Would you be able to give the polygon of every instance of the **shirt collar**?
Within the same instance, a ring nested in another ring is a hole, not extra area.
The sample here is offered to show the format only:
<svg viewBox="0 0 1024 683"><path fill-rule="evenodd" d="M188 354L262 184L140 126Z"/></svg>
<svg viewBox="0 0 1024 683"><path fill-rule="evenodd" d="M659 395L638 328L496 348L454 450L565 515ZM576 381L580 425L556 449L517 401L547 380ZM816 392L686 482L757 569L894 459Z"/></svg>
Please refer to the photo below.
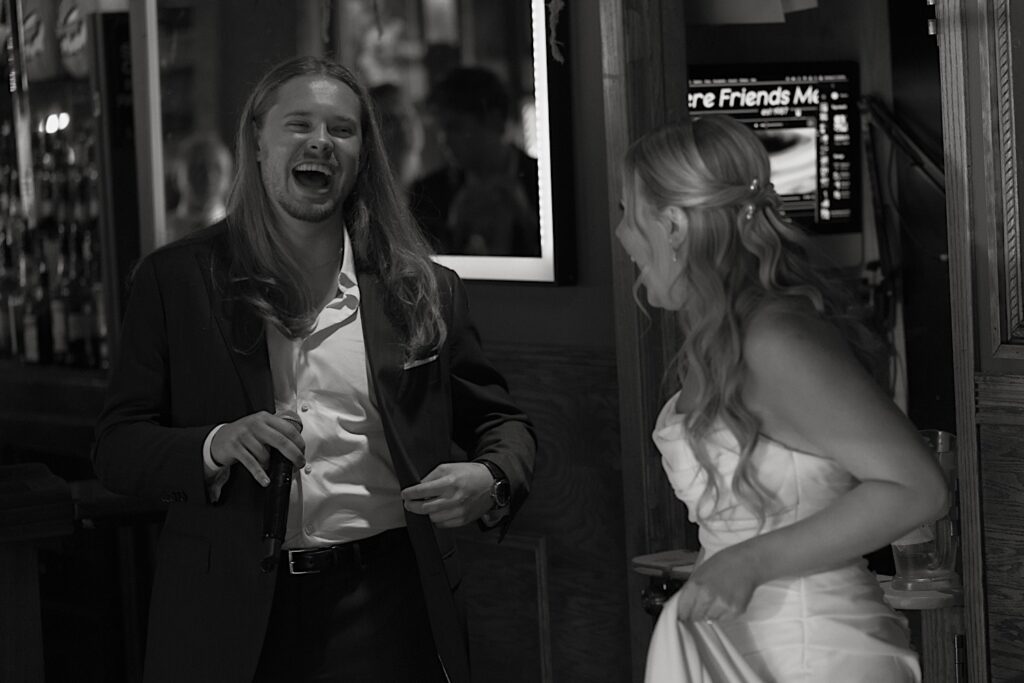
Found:
<svg viewBox="0 0 1024 683"><path fill-rule="evenodd" d="M343 298L347 295L351 295L355 297L358 302L359 295L358 286L353 257L351 241L347 228L343 228L343 261L338 275L339 295Z"/></svg>

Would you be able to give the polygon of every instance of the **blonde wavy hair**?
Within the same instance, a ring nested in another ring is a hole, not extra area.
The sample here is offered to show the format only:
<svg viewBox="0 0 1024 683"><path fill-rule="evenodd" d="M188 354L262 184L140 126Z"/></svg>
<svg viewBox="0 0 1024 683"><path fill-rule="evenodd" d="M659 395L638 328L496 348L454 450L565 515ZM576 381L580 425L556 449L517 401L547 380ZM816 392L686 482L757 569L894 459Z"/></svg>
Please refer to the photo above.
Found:
<svg viewBox="0 0 1024 683"><path fill-rule="evenodd" d="M674 360L679 382L693 386L696 406L683 417L690 444L709 481L704 496L720 497L714 468L704 443L721 422L736 438L739 446L739 463L732 484L733 493L763 520L774 498L756 478L749 461L760 437L760 422L741 398L744 378L743 336L754 313L765 303L808 302L819 315L838 327L863 365L876 376L887 354L887 345L864 324L850 295L809 260L804 231L783 214L780 198L771 185L768 152L750 128L727 116L709 115L690 121L666 125L646 134L631 145L624 158L626 185L660 211L672 206L682 209L689 224L676 255L683 264L683 303L676 316L685 339Z"/></svg>

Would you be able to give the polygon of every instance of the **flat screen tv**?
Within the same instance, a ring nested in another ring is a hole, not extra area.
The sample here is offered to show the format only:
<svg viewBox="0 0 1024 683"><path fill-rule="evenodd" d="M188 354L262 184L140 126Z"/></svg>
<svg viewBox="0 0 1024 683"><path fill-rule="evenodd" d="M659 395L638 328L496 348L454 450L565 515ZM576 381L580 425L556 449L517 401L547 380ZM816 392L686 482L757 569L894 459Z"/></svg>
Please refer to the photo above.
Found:
<svg viewBox="0 0 1024 683"><path fill-rule="evenodd" d="M770 156L772 182L782 199L788 215L814 233L831 234L861 231L860 211L861 193L860 128L858 110L858 66L852 62L829 62L825 63L776 63L733 65L690 65L689 70L688 108L691 116L713 113L727 114L750 126L766 146Z"/></svg>

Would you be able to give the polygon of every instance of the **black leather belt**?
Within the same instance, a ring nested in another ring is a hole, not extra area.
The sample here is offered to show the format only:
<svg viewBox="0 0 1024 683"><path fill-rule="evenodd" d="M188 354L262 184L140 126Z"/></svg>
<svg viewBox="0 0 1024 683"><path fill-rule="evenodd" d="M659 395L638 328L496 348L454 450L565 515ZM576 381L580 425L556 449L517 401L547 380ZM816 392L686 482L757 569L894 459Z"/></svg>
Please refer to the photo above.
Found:
<svg viewBox="0 0 1024 683"><path fill-rule="evenodd" d="M362 539L330 546L304 549L292 549L283 551L282 569L292 575L300 575L335 571L358 572L365 568L368 563L404 542L408 544L408 534L405 527L385 531L376 535Z"/></svg>

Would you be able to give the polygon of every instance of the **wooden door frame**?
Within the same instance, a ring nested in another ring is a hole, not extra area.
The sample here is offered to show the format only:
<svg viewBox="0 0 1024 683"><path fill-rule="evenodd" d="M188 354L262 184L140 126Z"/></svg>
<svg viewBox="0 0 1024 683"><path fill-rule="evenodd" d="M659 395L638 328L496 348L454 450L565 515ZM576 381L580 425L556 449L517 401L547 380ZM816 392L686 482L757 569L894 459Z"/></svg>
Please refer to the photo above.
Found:
<svg viewBox="0 0 1024 683"><path fill-rule="evenodd" d="M620 211L620 160L631 139L657 123L685 116L686 67L682 3L665 0L600 0L608 190L619 385L624 498L640 504L625 506L627 556L664 549L685 536L685 521L677 515L681 508L665 489L659 463L649 437L658 406L662 378L674 337L674 329L660 313L642 314L631 296L635 270L613 235ZM991 48L987 27L992 0L939 0L936 7L940 61L954 360L954 380L959 446L960 508L963 550L964 614L968 681L987 681L988 661L983 567L980 483L975 412L975 362L972 270L975 235L971 223L985 207L976 207L972 194L972 131L991 125L991 109L972 104L967 75L979 76ZM639 604L643 581L632 572L628 581L634 678L640 679L651 625ZM998 75L988 84L998 90ZM1008 0L994 0L1004 9Z"/></svg>
<svg viewBox="0 0 1024 683"><path fill-rule="evenodd" d="M665 372L679 344L673 317L646 306L641 310L632 295L636 269L613 235L621 213L621 160L630 141L656 125L686 116L686 65L683 14L683 4L677 0L600 0L607 184L608 231L612 244L612 269L617 361L627 561L634 556L674 548L694 546L697 541L687 524L684 507L675 498L665 478L650 434L665 395ZM627 580L633 678L641 681L653 621L640 604L645 581L630 569Z"/></svg>
<svg viewBox="0 0 1024 683"><path fill-rule="evenodd" d="M939 51L950 281L954 375L960 492L961 535L963 552L964 616L967 680L979 683L988 680L988 648L983 558L983 530L981 516L981 485L975 398L975 374L977 359L975 347L973 269L977 235L973 227L983 220L987 207L974 201L976 187L987 182L972 164L979 141L973 139L972 133L984 132L991 123L992 108L984 97L975 99L971 87L984 81L982 91L988 91L993 84L984 70L989 64L988 0L940 0L936 6Z"/></svg>

